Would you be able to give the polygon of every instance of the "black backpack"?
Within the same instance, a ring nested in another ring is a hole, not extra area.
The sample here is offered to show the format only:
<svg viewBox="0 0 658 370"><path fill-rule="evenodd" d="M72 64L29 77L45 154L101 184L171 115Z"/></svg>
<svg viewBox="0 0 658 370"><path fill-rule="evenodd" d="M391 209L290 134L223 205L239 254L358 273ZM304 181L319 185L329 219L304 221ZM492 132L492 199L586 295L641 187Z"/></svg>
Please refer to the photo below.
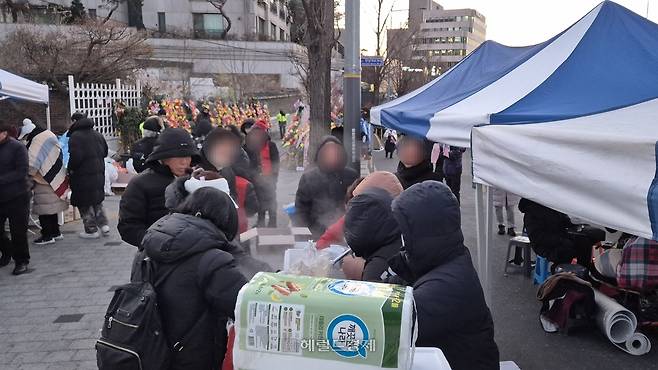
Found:
<svg viewBox="0 0 658 370"><path fill-rule="evenodd" d="M185 337L171 345L166 338L158 306L155 288L161 284L177 267L172 268L156 282L152 282L153 272L153 262L146 257L141 263L143 281L130 283L117 288L107 310L100 338L96 344L98 370L165 370L169 368L174 352L182 350L185 342Z"/></svg>

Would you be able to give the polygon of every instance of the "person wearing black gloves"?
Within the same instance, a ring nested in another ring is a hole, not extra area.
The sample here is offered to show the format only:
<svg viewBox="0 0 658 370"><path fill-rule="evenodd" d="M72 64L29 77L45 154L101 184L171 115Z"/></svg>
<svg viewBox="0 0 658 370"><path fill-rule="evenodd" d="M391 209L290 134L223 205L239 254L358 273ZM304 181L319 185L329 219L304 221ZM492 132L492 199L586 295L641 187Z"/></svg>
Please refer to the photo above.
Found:
<svg viewBox="0 0 658 370"><path fill-rule="evenodd" d="M461 219L459 203L448 187L436 181L427 181L410 187L393 202L393 213L402 234L403 246L400 252L389 260L390 267L397 275L413 286L418 320L418 330L417 347L436 347L442 350L453 370L499 370L499 353L494 338L494 324L468 250L463 243L464 239L461 229Z"/></svg>
<svg viewBox="0 0 658 370"><path fill-rule="evenodd" d="M362 257L365 261L361 280L375 282L389 282L389 271L388 259L397 254L401 247L401 238L399 228L391 210L393 198L386 190L379 188L370 188L357 195L348 202L345 218L344 234L347 243L357 257Z"/></svg>
<svg viewBox="0 0 658 370"><path fill-rule="evenodd" d="M28 266L30 258L27 236L30 204L29 185L28 181L29 171L28 149L24 145L9 135L12 126L6 123L0 123L0 189L0 235L0 253L0 268L8 265L13 257L15 262L14 275L20 275L28 272ZM9 219L11 242L5 238L5 221Z"/></svg>
<svg viewBox="0 0 658 370"><path fill-rule="evenodd" d="M142 134L142 138L133 144L130 151L131 158L133 159L133 167L137 173L141 173L147 169L146 160L152 152L156 143L158 135L159 135L162 129L160 117L155 116L151 116L144 122Z"/></svg>
<svg viewBox="0 0 658 370"><path fill-rule="evenodd" d="M396 173L404 189L406 189L417 183L429 180L441 181L440 175L434 172L433 164L431 162L431 152L433 144L425 139L420 139L409 136L404 136L399 140L398 147L398 154L400 162Z"/></svg>
<svg viewBox="0 0 658 370"><path fill-rule="evenodd" d="M315 240L319 238L329 226L333 224L345 213L345 196L347 189L358 177L357 172L347 166L347 155L341 141L332 136L326 136L319 146L314 159L316 166L303 174L299 182L295 200L295 210L294 225L309 228Z"/></svg>
<svg viewBox="0 0 658 370"><path fill-rule="evenodd" d="M156 281L162 276L169 275L158 288L158 300L165 334L170 343L175 343L185 336L186 342L180 351L173 352L173 358L170 369L220 369L225 355L227 340L226 322L233 318L237 297L242 286L247 283L247 278L241 273L231 252L234 247L230 242L236 235L238 227L238 216L233 202L228 195L214 188L202 188L189 195L175 212L160 219L147 230L143 243L145 254L153 261Z"/></svg>
<svg viewBox="0 0 658 370"><path fill-rule="evenodd" d="M146 162L148 169L130 181L120 201L118 229L122 239L126 242L141 249L141 243L146 231L155 221L168 214L168 210L165 206L165 190L169 184L173 182L176 177L187 175L193 158L197 156L194 144L188 132L181 128L171 128L164 131L157 139L155 147Z"/></svg>

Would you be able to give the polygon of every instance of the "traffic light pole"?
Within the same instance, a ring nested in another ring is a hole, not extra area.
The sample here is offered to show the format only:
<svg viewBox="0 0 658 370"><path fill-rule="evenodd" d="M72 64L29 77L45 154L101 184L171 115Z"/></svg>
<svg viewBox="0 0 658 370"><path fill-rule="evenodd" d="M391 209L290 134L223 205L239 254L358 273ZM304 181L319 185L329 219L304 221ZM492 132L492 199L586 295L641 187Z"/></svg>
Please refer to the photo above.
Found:
<svg viewBox="0 0 658 370"><path fill-rule="evenodd" d="M345 5L346 28L345 63L343 79L344 109L344 142L348 155L348 165L353 168L359 173L361 169L360 159L361 155L361 131L360 127L361 111L361 67L360 44L360 0L346 0Z"/></svg>

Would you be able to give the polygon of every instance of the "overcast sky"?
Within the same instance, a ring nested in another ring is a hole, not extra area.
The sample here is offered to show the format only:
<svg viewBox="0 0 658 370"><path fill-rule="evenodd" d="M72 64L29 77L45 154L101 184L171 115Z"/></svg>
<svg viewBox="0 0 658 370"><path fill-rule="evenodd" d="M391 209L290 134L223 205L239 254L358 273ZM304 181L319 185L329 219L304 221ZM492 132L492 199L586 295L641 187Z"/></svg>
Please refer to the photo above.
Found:
<svg viewBox="0 0 658 370"><path fill-rule="evenodd" d="M447 9L456 8L474 8L486 17L487 25L487 38L512 46L519 46L535 44L544 41L567 28L600 3L600 0L443 0L437 1ZM376 26L375 0L361 0L361 49L367 49L373 54L375 42L374 30ZM407 18L408 0L386 0L388 9L401 10L392 12L393 16L389 24L396 28L405 23ZM618 3L643 16L647 14L647 0L617 0ZM650 4L649 9L649 18L656 23L658 19L658 0L648 0Z"/></svg>

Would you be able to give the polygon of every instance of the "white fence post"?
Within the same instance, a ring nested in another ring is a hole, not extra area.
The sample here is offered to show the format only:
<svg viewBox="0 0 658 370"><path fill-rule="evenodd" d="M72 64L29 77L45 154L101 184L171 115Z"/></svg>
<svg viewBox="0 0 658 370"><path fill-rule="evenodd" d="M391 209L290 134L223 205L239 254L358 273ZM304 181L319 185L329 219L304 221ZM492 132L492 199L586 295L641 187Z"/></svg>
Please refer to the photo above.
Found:
<svg viewBox="0 0 658 370"><path fill-rule="evenodd" d="M74 78L72 75L68 75L69 96L70 113L71 115L76 112L75 111L76 107L75 98L75 91L76 91Z"/></svg>
<svg viewBox="0 0 658 370"><path fill-rule="evenodd" d="M141 85L138 80L137 85L132 85L122 84L121 79L116 79L115 84L84 84L76 83L73 76L69 75L69 100L71 113L78 111L85 112L96 124L95 128L107 138L112 139L117 138L118 134L113 126L112 121L113 111L112 107L114 103L120 100L124 102L127 108L135 108L140 106Z"/></svg>

